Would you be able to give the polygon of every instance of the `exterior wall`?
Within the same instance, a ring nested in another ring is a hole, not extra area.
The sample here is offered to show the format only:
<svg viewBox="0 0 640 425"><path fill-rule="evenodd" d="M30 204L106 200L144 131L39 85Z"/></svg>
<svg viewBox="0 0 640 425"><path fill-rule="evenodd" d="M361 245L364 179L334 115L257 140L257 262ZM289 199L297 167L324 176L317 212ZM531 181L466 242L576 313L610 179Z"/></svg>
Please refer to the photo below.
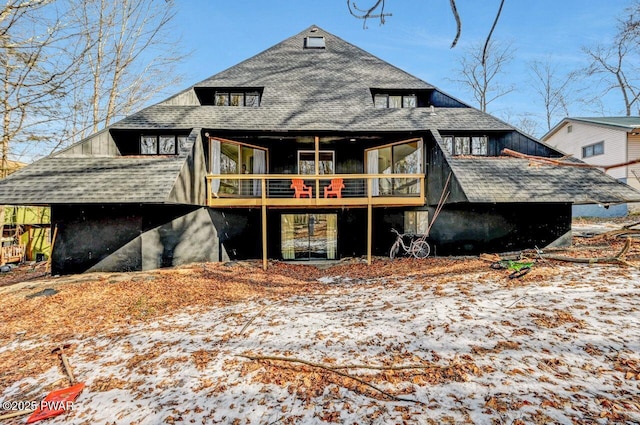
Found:
<svg viewBox="0 0 640 425"><path fill-rule="evenodd" d="M628 139L628 162L636 159L640 159L640 135L629 134ZM627 167L627 184L636 189L640 190L640 163L638 163ZM630 203L629 206L629 211L635 213L640 213L640 203Z"/></svg>
<svg viewBox="0 0 640 425"><path fill-rule="evenodd" d="M67 157L110 157L119 156L120 153L108 130L104 130L91 136L82 142L74 145L52 156Z"/></svg>
<svg viewBox="0 0 640 425"><path fill-rule="evenodd" d="M176 95L166 100L161 103L162 105L181 106L200 106L200 103L195 92L193 88Z"/></svg>
<svg viewBox="0 0 640 425"><path fill-rule="evenodd" d="M206 169L204 151L200 129L194 129L190 135L195 141L179 174L168 198L168 201L181 204L202 205L206 205Z"/></svg>
<svg viewBox="0 0 640 425"><path fill-rule="evenodd" d="M469 204L448 205L442 210L433 225L429 238L433 252L438 255L469 254L510 251L537 247L542 248L571 231L571 204ZM429 209L429 215L433 216L433 209Z"/></svg>
<svg viewBox="0 0 640 425"><path fill-rule="evenodd" d="M570 121L566 123L553 134L547 138L546 142L550 145L589 164L604 165L627 162L627 133L625 130ZM600 142L604 140L604 154L594 156L587 158L582 158L582 147ZM627 177L627 173L625 167L622 167L610 170L606 173L617 179L623 179ZM573 129L571 133L566 132L568 125L572 125Z"/></svg>
<svg viewBox="0 0 640 425"><path fill-rule="evenodd" d="M225 220L220 213L204 207L194 207L167 205L69 205L52 207L52 219L58 230L52 257L52 274L80 273L87 271L126 271L145 270L204 261L224 261L228 259L224 243L232 229L233 220Z"/></svg>

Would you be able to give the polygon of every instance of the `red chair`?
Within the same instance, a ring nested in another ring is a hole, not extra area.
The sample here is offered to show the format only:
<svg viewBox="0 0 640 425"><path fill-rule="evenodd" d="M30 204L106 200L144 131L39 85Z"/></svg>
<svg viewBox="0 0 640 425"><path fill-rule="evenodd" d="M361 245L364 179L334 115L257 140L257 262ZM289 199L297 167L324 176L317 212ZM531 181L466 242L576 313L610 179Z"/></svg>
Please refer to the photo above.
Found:
<svg viewBox="0 0 640 425"><path fill-rule="evenodd" d="M312 198L312 186L305 186L303 179L292 179L292 183L290 187L294 189L295 192L294 195L295 198L301 198L305 196Z"/></svg>
<svg viewBox="0 0 640 425"><path fill-rule="evenodd" d="M330 184L324 188L324 198L327 198L333 195L337 198L342 198L341 191L345 186L342 178L336 178L332 179Z"/></svg>

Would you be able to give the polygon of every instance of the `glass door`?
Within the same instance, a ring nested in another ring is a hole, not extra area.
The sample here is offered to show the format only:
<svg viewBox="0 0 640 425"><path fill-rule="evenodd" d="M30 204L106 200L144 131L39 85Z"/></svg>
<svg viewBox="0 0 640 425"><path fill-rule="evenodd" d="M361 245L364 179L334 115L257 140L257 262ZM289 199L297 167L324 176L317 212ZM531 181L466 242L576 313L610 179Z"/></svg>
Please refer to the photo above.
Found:
<svg viewBox="0 0 640 425"><path fill-rule="evenodd" d="M282 214L281 219L281 250L283 259L288 260L301 259L335 259L337 254L337 214Z"/></svg>

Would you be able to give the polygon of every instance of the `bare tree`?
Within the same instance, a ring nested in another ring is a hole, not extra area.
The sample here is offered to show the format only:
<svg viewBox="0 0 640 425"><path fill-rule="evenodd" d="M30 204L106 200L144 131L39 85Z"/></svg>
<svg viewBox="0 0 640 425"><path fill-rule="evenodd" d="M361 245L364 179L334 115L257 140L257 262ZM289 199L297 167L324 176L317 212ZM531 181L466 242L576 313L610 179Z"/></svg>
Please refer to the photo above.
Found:
<svg viewBox="0 0 640 425"><path fill-rule="evenodd" d="M476 44L471 46L459 60L458 78L453 80L468 90L477 101L481 111L486 112L489 104L499 98L513 91L514 87L511 85L506 86L499 83L499 78L504 71L505 73L505 67L513 60L514 54L514 50L511 44L505 44L494 41L490 41L487 47L486 51L480 46Z"/></svg>
<svg viewBox="0 0 640 425"><path fill-rule="evenodd" d="M633 5L625 10L626 19L618 19L618 31L614 37L609 43L583 49L591 61L590 65L586 70L587 75L600 77L600 82L604 84L603 95L613 91L618 91L622 99L626 115L630 117L640 98L640 65L637 58L640 53L640 1L636 0Z"/></svg>
<svg viewBox="0 0 640 425"><path fill-rule="evenodd" d="M551 129L553 123L561 116L569 116L568 104L571 91L572 75L560 76L558 68L552 65L547 61L535 61L530 64L532 86L535 90L544 108L546 127L547 131Z"/></svg>
<svg viewBox="0 0 640 425"><path fill-rule="evenodd" d="M385 11L385 0L372 0L373 4L369 7L359 8L354 0L347 0L347 6L351 15L359 19L363 20L363 27L366 28L366 22L370 19L379 19L381 25L384 25L387 17L392 17L391 13ZM482 51L482 57L481 61L484 65L487 55L492 35L496 27L501 15L505 0L500 0L499 7L490 30L486 38ZM450 48L453 48L456 46L461 34L462 26L462 21L457 8L456 0L449 0L451 11L456 22L456 34Z"/></svg>
<svg viewBox="0 0 640 425"><path fill-rule="evenodd" d="M73 5L75 24L83 29L81 43L86 50L83 64L76 77L77 83L67 99L67 109L69 117L69 125L66 131L69 141L75 141L110 124L115 120L142 107L165 89L176 84L180 78L175 72L175 65L185 57L179 50L179 40L170 25L175 14L173 0L70 0Z"/></svg>
<svg viewBox="0 0 640 425"><path fill-rule="evenodd" d="M514 126L526 134L535 137L539 137L542 127L540 121L536 115L531 113L526 112L522 113L510 108L505 108L496 113L502 120Z"/></svg>

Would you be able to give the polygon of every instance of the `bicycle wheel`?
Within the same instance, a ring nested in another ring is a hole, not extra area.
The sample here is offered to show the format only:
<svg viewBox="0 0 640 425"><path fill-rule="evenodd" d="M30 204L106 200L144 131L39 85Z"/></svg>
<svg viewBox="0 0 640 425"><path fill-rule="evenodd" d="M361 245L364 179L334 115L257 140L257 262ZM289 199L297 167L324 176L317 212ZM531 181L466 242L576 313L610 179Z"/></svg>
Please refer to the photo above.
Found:
<svg viewBox="0 0 640 425"><path fill-rule="evenodd" d="M418 240L411 244L411 253L415 258L422 259L427 257L430 253L430 247L428 243L424 240Z"/></svg>
<svg viewBox="0 0 640 425"><path fill-rule="evenodd" d="M398 253L399 252L400 244L398 240L395 241L390 250L390 254L389 255L390 259L394 259Z"/></svg>

